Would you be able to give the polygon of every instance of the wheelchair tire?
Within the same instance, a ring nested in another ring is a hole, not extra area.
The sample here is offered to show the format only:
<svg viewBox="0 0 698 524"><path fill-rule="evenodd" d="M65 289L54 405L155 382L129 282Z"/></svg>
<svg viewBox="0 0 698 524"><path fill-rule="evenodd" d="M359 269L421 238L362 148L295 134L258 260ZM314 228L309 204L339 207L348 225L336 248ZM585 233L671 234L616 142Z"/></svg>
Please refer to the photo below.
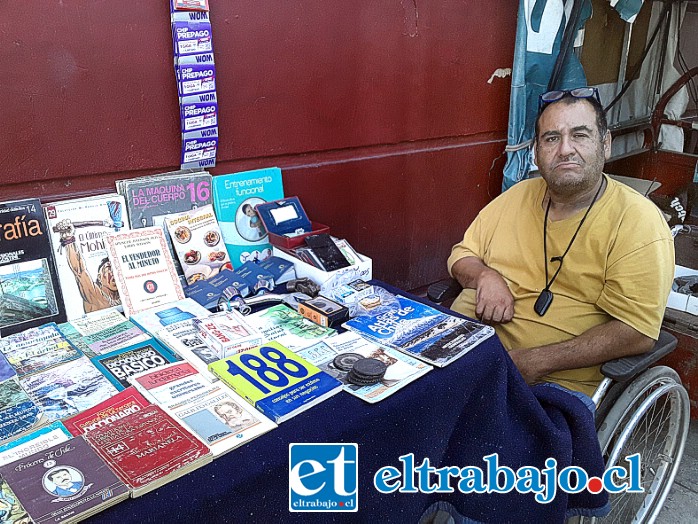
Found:
<svg viewBox="0 0 698 524"><path fill-rule="evenodd" d="M636 377L621 393L599 427L598 436L607 469L614 466L628 466L625 457L639 452L641 456L641 483L645 492L640 494L622 493L610 495L611 513L603 519L581 518L579 522L653 523L659 513L673 482L682 456L689 427L690 416L688 395L675 371L665 366L658 366L649 369Z"/></svg>

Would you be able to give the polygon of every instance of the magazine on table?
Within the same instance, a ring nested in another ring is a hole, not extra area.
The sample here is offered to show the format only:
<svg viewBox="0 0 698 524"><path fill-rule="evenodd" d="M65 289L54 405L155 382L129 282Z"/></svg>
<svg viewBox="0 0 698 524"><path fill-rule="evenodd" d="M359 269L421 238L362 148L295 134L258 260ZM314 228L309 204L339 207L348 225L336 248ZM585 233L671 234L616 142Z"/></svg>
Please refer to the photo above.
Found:
<svg viewBox="0 0 698 524"><path fill-rule="evenodd" d="M77 348L90 358L98 354L115 350L146 340L150 337L134 324L128 320L114 307L93 312L59 325L58 327L62 334Z"/></svg>
<svg viewBox="0 0 698 524"><path fill-rule="evenodd" d="M318 325L303 316L285 304L279 304L244 317L247 323L261 333L264 342L275 341L292 351L296 351L309 346L323 339L336 335L336 330Z"/></svg>
<svg viewBox="0 0 698 524"><path fill-rule="evenodd" d="M298 355L311 362L324 371L341 381L344 385L344 390L370 403L375 403L386 398L433 369L430 365L393 349L379 346L352 332L346 332L330 338L297 352ZM376 384L360 386L351 383L347 377L351 368L351 363L360 358L374 358L386 364L387 368L384 377Z"/></svg>
<svg viewBox="0 0 698 524"><path fill-rule="evenodd" d="M370 298L376 303L381 302L370 309L364 308L357 316L342 325L348 329L378 344L393 348L418 358L438 367L446 366L463 355L494 334L494 328L480 323L451 315L424 304L400 295L394 295L382 288L375 287L376 295Z"/></svg>

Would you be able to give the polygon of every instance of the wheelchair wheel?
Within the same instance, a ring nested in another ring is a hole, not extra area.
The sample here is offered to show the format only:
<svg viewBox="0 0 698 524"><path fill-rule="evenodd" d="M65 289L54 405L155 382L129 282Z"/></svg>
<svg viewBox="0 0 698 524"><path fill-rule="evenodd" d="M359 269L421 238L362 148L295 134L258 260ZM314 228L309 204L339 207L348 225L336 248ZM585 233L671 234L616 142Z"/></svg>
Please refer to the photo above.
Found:
<svg viewBox="0 0 698 524"><path fill-rule="evenodd" d="M598 433L609 412L623 392L625 388L631 381L625 383L615 382L608 390L603 397L601 403L597 406L595 416L596 431Z"/></svg>
<svg viewBox="0 0 698 524"><path fill-rule="evenodd" d="M638 494L622 493L610 495L611 513L603 519L582 518L581 522L653 523L656 518L671 487L682 456L689 427L690 414L688 396L676 372L669 367L659 366L647 370L634 379L617 399L600 426L598 434L607 469L614 466L629 466L624 457L637 453L641 456L641 482L644 492Z"/></svg>

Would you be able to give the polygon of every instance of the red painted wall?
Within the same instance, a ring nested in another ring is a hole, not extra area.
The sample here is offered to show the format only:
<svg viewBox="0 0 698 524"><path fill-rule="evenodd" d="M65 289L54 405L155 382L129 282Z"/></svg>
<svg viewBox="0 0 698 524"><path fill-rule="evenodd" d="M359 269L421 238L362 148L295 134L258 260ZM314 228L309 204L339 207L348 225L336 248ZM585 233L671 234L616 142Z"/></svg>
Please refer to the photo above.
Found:
<svg viewBox="0 0 698 524"><path fill-rule="evenodd" d="M302 0L210 0L220 109L220 146L214 175L276 164L283 169L286 195L298 195L312 219L331 225L334 232L374 259L374 276L410 290L445 275L445 259L466 226L500 186L502 161L488 178L488 170L505 145L510 78L490 78L496 69L512 67L517 0L466 1L368 0L310 2ZM113 190L115 180L177 168L180 148L178 111L167 1L30 0L0 3L0 126L0 174L2 181L0 200L38 195L44 201Z"/></svg>

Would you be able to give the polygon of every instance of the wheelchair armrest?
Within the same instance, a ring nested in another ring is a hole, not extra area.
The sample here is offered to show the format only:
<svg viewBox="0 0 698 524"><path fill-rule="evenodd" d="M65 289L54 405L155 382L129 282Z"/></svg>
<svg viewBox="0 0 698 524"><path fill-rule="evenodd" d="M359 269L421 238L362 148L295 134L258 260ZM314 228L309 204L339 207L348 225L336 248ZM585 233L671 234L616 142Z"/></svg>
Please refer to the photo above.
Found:
<svg viewBox="0 0 698 524"><path fill-rule="evenodd" d="M617 359L609 361L602 365L601 370L603 375L619 382L625 382L641 372L675 349L678 341L674 336L667 332L662 330L657 341L652 349L646 353Z"/></svg>
<svg viewBox="0 0 698 524"><path fill-rule="evenodd" d="M427 293L427 297L431 302L440 303L446 300L453 299L458 296L462 289L462 287L456 279L448 278L433 283L428 286Z"/></svg>

